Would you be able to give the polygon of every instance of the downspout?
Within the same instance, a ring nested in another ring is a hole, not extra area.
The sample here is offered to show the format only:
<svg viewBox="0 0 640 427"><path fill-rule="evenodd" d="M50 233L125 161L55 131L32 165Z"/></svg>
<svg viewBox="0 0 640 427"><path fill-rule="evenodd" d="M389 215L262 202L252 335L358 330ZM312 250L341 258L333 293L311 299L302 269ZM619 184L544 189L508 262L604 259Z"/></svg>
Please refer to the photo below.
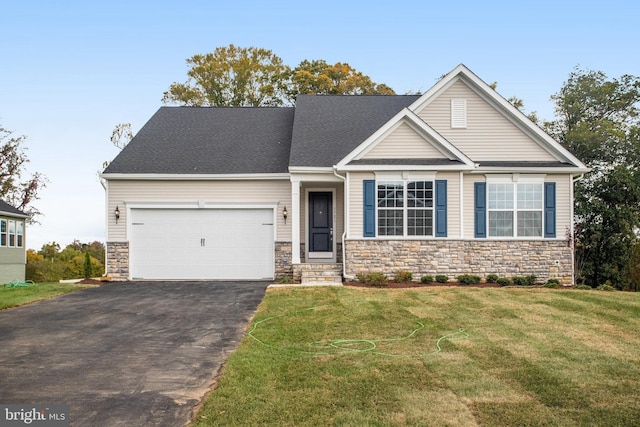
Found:
<svg viewBox="0 0 640 427"><path fill-rule="evenodd" d="M107 277L108 259L108 252L107 247L108 231L109 227L108 222L108 182L100 172L99 175L99 180L105 191L105 257L103 277Z"/></svg>
<svg viewBox="0 0 640 427"><path fill-rule="evenodd" d="M347 177L340 175L337 171L337 169L334 165L333 172L335 176L343 181L343 198L344 202L343 211L343 232L341 236L342 252L342 259L343 277L346 279L352 280L356 277L346 274L346 247L345 243L347 232L348 224L349 202L349 192L347 186Z"/></svg>
<svg viewBox="0 0 640 427"><path fill-rule="evenodd" d="M574 186L576 182L584 178L584 173L572 178L572 184L570 188L571 208L571 219L570 223L571 243L572 255L571 260L572 272L572 276L571 280L573 285L577 284L576 283L575 270L575 260L576 252L574 231L575 233L574 224L574 220L575 216L574 209Z"/></svg>

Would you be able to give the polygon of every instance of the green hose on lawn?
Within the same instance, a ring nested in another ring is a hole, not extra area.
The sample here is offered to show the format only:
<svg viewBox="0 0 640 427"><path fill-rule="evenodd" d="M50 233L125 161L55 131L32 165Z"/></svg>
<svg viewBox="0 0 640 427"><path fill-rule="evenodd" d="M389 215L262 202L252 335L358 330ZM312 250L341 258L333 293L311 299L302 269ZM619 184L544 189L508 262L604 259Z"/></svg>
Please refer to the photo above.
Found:
<svg viewBox="0 0 640 427"><path fill-rule="evenodd" d="M4 285L4 287L9 288L26 287L31 286L36 284L33 281L29 280L23 282L17 281L19 280L15 280L11 282Z"/></svg>

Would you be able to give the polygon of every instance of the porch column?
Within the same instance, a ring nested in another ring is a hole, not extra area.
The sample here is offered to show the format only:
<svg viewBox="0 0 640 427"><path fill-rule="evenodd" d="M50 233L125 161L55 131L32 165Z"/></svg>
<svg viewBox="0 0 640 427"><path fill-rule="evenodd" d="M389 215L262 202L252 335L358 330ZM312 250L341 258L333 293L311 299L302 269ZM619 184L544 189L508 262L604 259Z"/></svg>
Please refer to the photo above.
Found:
<svg viewBox="0 0 640 427"><path fill-rule="evenodd" d="M292 187L291 191L292 205L291 213L292 237L292 264L301 264L300 249L300 191L301 183L299 180L292 177L291 182Z"/></svg>

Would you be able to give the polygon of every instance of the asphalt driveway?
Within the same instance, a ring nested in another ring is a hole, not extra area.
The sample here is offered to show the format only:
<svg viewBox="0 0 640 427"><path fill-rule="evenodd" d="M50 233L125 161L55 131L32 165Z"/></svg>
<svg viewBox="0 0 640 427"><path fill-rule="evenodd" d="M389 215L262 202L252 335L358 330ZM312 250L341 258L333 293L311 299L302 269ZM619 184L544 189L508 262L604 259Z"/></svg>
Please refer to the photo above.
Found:
<svg viewBox="0 0 640 427"><path fill-rule="evenodd" d="M70 406L71 426L182 426L189 422L194 409L212 385L215 377L229 355L237 346L253 314L264 295L268 282L125 282L83 290L31 305L0 311L0 404L66 404Z"/></svg>

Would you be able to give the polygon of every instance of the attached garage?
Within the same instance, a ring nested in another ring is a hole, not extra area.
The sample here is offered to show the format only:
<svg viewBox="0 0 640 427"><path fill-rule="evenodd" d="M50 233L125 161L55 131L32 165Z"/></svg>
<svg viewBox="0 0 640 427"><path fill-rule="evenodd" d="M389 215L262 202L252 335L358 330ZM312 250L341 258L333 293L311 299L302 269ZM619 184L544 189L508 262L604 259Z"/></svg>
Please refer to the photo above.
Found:
<svg viewBox="0 0 640 427"><path fill-rule="evenodd" d="M270 208L196 209L162 208L131 208L129 224L130 258L130 273L133 280L147 279L160 280L202 280L253 280L274 278L274 210Z"/></svg>

